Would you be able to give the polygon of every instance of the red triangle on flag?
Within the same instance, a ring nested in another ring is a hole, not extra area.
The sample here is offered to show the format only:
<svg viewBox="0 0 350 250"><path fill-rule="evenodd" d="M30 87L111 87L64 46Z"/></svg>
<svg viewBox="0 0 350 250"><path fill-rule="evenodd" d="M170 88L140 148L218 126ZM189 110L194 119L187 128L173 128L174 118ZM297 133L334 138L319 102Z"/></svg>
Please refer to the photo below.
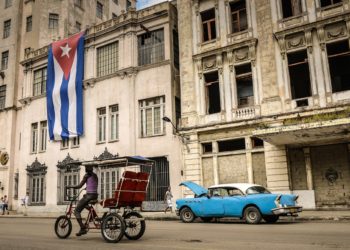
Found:
<svg viewBox="0 0 350 250"><path fill-rule="evenodd" d="M52 51L54 56L56 60L59 64L62 69L63 70L65 79L68 80L69 76L76 52L77 47L79 39L83 34L83 32L80 32L68 38L52 43Z"/></svg>

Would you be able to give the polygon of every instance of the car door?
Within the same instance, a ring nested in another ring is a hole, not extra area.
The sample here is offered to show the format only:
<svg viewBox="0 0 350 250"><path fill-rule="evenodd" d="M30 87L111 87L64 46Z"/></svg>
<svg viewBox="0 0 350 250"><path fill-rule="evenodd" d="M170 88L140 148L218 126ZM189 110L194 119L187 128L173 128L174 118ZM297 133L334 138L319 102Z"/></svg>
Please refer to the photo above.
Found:
<svg viewBox="0 0 350 250"><path fill-rule="evenodd" d="M214 189L210 189L208 197L207 197L202 200L200 205L201 207L202 214L204 217L217 216L217 217L224 216L224 197L221 192L220 188L212 188Z"/></svg>
<svg viewBox="0 0 350 250"><path fill-rule="evenodd" d="M244 194L238 189L237 189L229 187L227 189L227 195L223 197L223 202L224 212L225 216L232 217L241 217L242 214L242 210L246 203L246 198Z"/></svg>

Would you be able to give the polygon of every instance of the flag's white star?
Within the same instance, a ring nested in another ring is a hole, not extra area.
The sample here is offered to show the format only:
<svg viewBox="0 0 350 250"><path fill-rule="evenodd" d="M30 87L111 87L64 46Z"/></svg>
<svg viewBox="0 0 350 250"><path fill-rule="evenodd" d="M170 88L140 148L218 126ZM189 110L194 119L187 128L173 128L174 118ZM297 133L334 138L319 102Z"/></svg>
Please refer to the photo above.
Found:
<svg viewBox="0 0 350 250"><path fill-rule="evenodd" d="M69 51L72 49L68 46L68 42L66 45L67 46L62 47L61 45L60 48L62 49L62 53L61 57L66 56L69 58Z"/></svg>

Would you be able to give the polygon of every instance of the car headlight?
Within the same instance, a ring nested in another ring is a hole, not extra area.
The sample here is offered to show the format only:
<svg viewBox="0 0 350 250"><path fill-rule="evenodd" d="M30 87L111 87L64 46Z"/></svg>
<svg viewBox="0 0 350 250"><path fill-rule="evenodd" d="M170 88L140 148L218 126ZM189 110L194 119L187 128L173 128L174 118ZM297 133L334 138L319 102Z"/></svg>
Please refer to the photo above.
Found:
<svg viewBox="0 0 350 250"><path fill-rule="evenodd" d="M278 195L275 200L275 203L277 207L282 207L282 206L280 202L282 195Z"/></svg>

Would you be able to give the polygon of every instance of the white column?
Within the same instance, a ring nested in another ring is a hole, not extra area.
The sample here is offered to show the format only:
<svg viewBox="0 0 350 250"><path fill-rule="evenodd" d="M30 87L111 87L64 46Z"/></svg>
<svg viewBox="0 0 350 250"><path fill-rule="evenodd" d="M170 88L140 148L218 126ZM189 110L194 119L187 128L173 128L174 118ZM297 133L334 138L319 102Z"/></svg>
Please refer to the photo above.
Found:
<svg viewBox="0 0 350 250"><path fill-rule="evenodd" d="M213 171L214 183L215 185L219 184L219 180L218 167L218 155L217 157L218 149L218 144L217 142L213 142L212 147L213 145L213 154L214 152L213 161Z"/></svg>
<svg viewBox="0 0 350 250"><path fill-rule="evenodd" d="M313 190L313 186L312 171L312 165L310 155L310 148L303 148L305 161L306 169L307 186L308 190Z"/></svg>
<svg viewBox="0 0 350 250"><path fill-rule="evenodd" d="M95 75L95 69L93 68L96 68L95 55L94 57L95 51L95 47L93 46L91 46L86 49L86 53L85 62L86 60L85 67L85 79L89 79L94 77Z"/></svg>
<svg viewBox="0 0 350 250"><path fill-rule="evenodd" d="M254 183L253 163L252 162L252 154L251 149L252 151L252 145L251 138L249 137L245 137L246 149L246 165L247 169L248 181L250 183Z"/></svg>
<svg viewBox="0 0 350 250"><path fill-rule="evenodd" d="M26 85L26 90L25 97L27 97L32 96L33 92L33 69L30 68L27 72L27 77L26 75L27 80Z"/></svg>
<svg viewBox="0 0 350 250"><path fill-rule="evenodd" d="M221 64L218 64L221 66L218 69L219 84L220 98L221 111L224 111L225 109L225 99L224 90L225 92L224 81L223 75L222 60L221 55L218 55L217 57Z"/></svg>

